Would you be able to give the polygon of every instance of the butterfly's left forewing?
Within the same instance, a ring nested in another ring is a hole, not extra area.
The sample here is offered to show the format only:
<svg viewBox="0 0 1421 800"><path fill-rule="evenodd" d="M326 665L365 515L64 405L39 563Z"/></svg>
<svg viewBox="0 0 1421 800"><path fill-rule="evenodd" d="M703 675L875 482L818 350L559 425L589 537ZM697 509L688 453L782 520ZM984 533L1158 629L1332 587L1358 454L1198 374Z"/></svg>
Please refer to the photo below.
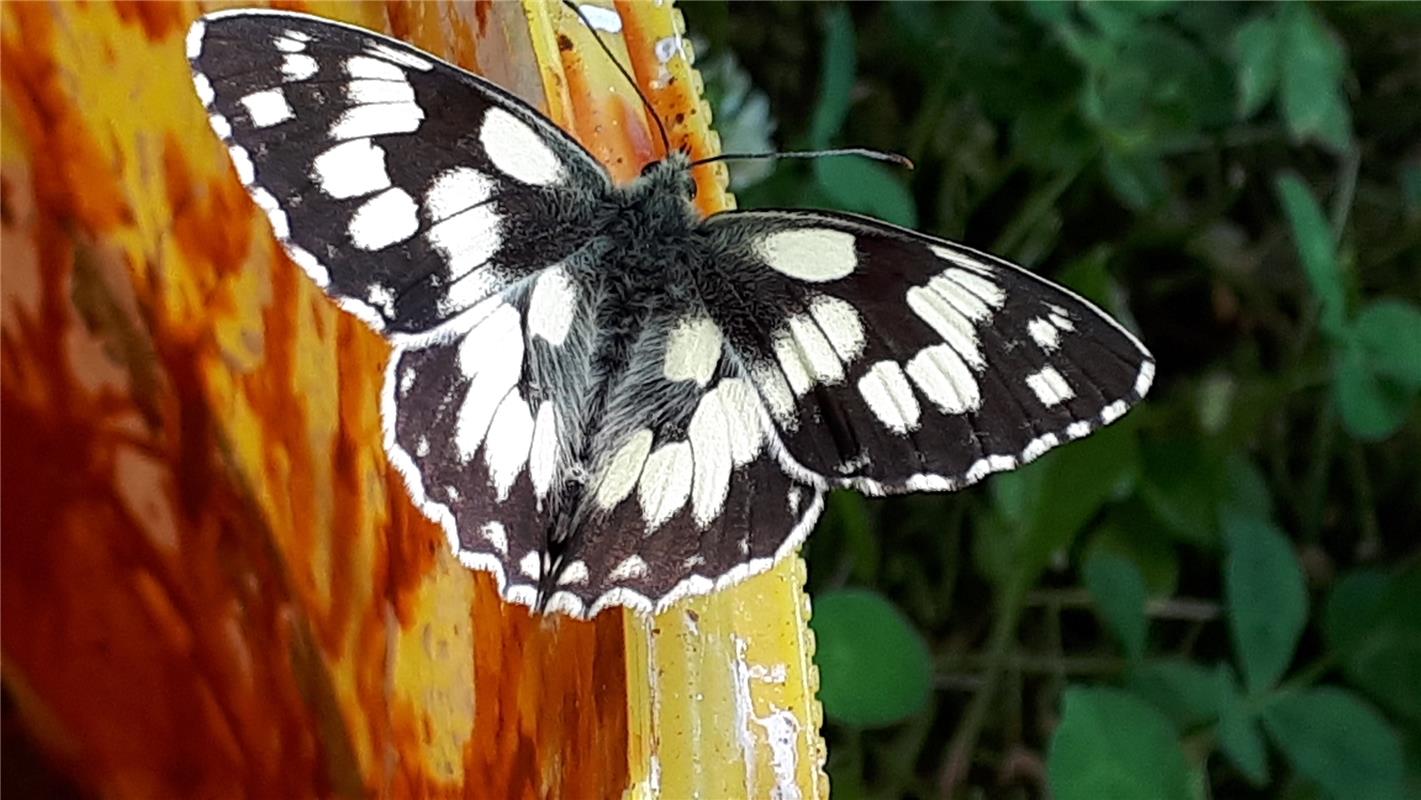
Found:
<svg viewBox="0 0 1421 800"><path fill-rule="evenodd" d="M588 297L569 272L592 255L582 250L593 236L586 217L612 185L605 171L587 152L530 107L492 84L395 40L358 28L302 14L243 9L204 16L188 32L187 51L197 91L242 180L293 260L336 300L394 343L382 399L386 450L422 511L442 524L464 563L494 572L506 598L533 604L550 534L560 514L559 488L572 470L566 444L579 438L590 373Z"/></svg>

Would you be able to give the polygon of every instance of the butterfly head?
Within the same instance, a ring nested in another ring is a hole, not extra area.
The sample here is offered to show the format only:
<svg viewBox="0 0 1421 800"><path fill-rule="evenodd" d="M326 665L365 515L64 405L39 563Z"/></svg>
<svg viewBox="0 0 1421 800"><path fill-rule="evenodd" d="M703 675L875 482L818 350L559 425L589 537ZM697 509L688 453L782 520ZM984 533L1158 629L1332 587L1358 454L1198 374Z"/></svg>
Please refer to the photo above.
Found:
<svg viewBox="0 0 1421 800"><path fill-rule="evenodd" d="M647 163L642 169L640 181L646 183L653 192L674 194L682 197L689 201L694 200L696 196L696 183L691 171L689 156L681 151L673 151L664 159Z"/></svg>

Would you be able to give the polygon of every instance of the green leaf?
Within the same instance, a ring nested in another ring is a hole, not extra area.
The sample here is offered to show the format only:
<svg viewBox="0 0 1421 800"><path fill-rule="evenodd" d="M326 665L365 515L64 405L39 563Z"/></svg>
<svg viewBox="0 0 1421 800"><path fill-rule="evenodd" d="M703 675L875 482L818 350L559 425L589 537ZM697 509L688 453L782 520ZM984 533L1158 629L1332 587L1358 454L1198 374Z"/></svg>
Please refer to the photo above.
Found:
<svg viewBox="0 0 1421 800"><path fill-rule="evenodd" d="M1317 141L1339 151L1350 148L1352 135L1350 111L1342 88L1345 66L1345 56L1336 38L1322 23L1308 4L1292 2L1283 8L1281 23L1283 30L1280 55L1281 67L1281 95L1283 115L1290 131L1296 139Z"/></svg>
<svg viewBox="0 0 1421 800"><path fill-rule="evenodd" d="M1129 560L1137 568L1144 579L1148 595L1169 596L1178 588L1179 558L1174 546L1154 529L1153 522L1144 513L1137 513L1136 518L1124 510L1110 515L1110 519L1093 530L1082 553L1083 560L1088 560L1101 552Z"/></svg>
<svg viewBox="0 0 1421 800"><path fill-rule="evenodd" d="M1138 476L1137 435L1129 422L1116 424L1070 446L1054 450L1026 467L994 478L992 487L999 509L1005 510L1013 523L1014 555L1012 562L1019 580L1031 581L1043 569L1054 553L1070 544L1081 530L1110 498L1128 490Z"/></svg>
<svg viewBox="0 0 1421 800"><path fill-rule="evenodd" d="M1053 736L1048 756L1048 779L1052 795L1059 800L1098 800L1102 798L1153 800L1188 800L1193 795L1187 762L1168 720L1148 704L1125 691L1106 688L1072 688L1065 693L1062 721Z"/></svg>
<svg viewBox="0 0 1421 800"><path fill-rule="evenodd" d="M1224 495L1220 502L1220 510L1260 518L1271 518L1273 513L1271 492L1262 471L1241 451L1233 451L1226 456L1224 462Z"/></svg>
<svg viewBox="0 0 1421 800"><path fill-rule="evenodd" d="M815 657L821 680L820 699L827 715L845 724L867 727L881 726L898 722L922 710L928 698L931 685L931 661L926 644L903 613L876 592L858 589L831 591L814 597L811 623L817 642Z"/></svg>
<svg viewBox="0 0 1421 800"><path fill-rule="evenodd" d="M1273 17L1260 15L1253 18L1240 27L1235 35L1233 46L1233 54L1237 69L1237 81L1240 117L1250 117L1266 104L1273 94L1278 82L1279 72L1278 52L1281 28Z"/></svg>
<svg viewBox="0 0 1421 800"><path fill-rule="evenodd" d="M1360 342L1350 336L1345 343L1337 363L1333 385L1342 423L1349 433L1362 441L1379 441L1395 433L1404 423L1413 403L1415 392L1378 373Z"/></svg>
<svg viewBox="0 0 1421 800"><path fill-rule="evenodd" d="M1145 649L1148 623L1145 613L1147 594L1146 584L1138 569L1126 558L1107 552L1100 552L1091 557L1084 565L1085 583L1094 600L1097 610L1131 659L1137 661L1142 657Z"/></svg>
<svg viewBox="0 0 1421 800"><path fill-rule="evenodd" d="M1127 684L1132 691L1147 700L1170 719L1181 734L1213 721L1219 715L1220 695L1220 680L1216 671L1196 663L1180 659L1163 659L1141 664L1130 671Z"/></svg>
<svg viewBox="0 0 1421 800"><path fill-rule="evenodd" d="M837 4L828 8L824 16L825 30L819 101L812 118L809 135L811 148L826 148L841 129L852 101L852 91L857 69L856 54L856 40L852 18L844 5Z"/></svg>
<svg viewBox="0 0 1421 800"><path fill-rule="evenodd" d="M1345 312L1345 298L1341 272L1337 256L1337 244L1332 230L1321 208L1301 178L1289 171L1276 179L1276 189L1291 227L1293 237L1305 274L1322 307L1322 324L1329 334L1341 334Z"/></svg>
<svg viewBox="0 0 1421 800"><path fill-rule="evenodd" d="M1257 717L1240 695L1235 675L1227 665L1220 664L1214 672L1218 697L1219 719L1217 733L1221 750L1226 756L1254 786L1260 787L1267 782L1269 774L1266 745L1258 725Z"/></svg>
<svg viewBox="0 0 1421 800"><path fill-rule="evenodd" d="M1321 687L1281 696L1265 708L1262 715L1268 733L1296 771L1314 781L1334 797L1362 800L1392 800L1403 796L1404 765L1400 738L1377 713L1350 692L1332 687Z"/></svg>
<svg viewBox="0 0 1421 800"><path fill-rule="evenodd" d="M881 164L863 158L827 158L814 160L813 169L816 179L836 206L844 210L868 214L904 227L915 227L917 223L916 204L900 176Z"/></svg>
<svg viewBox="0 0 1421 800"><path fill-rule="evenodd" d="M1158 205L1168 193L1168 177L1161 162L1151 155L1143 153L1125 153L1109 149L1105 154L1104 161L1105 173L1116 196L1128 207L1138 211Z"/></svg>
<svg viewBox="0 0 1421 800"><path fill-rule="evenodd" d="M1256 720L1235 707L1228 707L1221 715L1218 728L1219 745L1222 751L1254 787L1261 788L1268 782L1269 775L1266 745Z"/></svg>
<svg viewBox="0 0 1421 800"><path fill-rule="evenodd" d="M1221 521L1228 550L1224 566L1224 593L1235 650L1250 694L1259 694L1273 687L1291 662L1298 639L1306 622L1307 598L1302 571L1288 539L1267 520L1225 512Z"/></svg>
<svg viewBox="0 0 1421 800"><path fill-rule="evenodd" d="M1412 389L1421 387L1421 309L1410 303L1392 298L1385 298L1372 303L1363 309L1353 322L1353 334L1374 371Z"/></svg>
<svg viewBox="0 0 1421 800"><path fill-rule="evenodd" d="M1342 578L1329 595L1323 617L1323 631L1328 644L1350 682L1367 693L1372 699L1417 725L1421 725L1421 693L1415 689L1421 685L1421 570L1413 569L1394 577L1380 570L1360 570Z"/></svg>

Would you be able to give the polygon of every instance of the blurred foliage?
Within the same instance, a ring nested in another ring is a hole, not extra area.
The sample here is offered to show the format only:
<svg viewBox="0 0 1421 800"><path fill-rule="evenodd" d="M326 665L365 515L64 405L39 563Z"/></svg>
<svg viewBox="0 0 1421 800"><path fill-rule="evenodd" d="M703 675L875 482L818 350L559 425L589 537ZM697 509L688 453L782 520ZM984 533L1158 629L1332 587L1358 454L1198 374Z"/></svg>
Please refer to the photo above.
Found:
<svg viewBox="0 0 1421 800"><path fill-rule="evenodd" d="M686 4L685 15L715 73L708 85L720 130L759 129L781 149L858 145L904 153L918 165L913 173L854 158L782 163L737 187L743 207L835 207L867 213L990 250L1067 284L1137 330L1159 359L1159 381L1143 405L1114 426L961 494L872 500L837 492L808 547L835 797L963 796L1387 798L1421 796L1421 232L1421 5L1042 3L1019 4ZM923 696L910 685L924 657L935 689Z"/></svg>

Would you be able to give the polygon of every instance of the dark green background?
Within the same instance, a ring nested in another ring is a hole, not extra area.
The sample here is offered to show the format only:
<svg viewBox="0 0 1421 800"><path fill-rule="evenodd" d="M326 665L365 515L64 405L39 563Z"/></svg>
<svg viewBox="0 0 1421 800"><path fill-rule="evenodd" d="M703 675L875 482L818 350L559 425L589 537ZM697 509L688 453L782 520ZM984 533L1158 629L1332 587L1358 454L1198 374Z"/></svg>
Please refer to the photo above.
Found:
<svg viewBox="0 0 1421 800"><path fill-rule="evenodd" d="M733 165L741 206L822 206L861 211L992 251L1073 287L1135 329L1158 357L1160 377L1146 402L1116 426L959 494L872 500L837 492L808 547L834 797L1188 798L1193 797L1421 797L1421 414L1421 5L1151 4L687 4L683 7L727 150L866 145L909 155L914 173L859 159Z"/></svg>

